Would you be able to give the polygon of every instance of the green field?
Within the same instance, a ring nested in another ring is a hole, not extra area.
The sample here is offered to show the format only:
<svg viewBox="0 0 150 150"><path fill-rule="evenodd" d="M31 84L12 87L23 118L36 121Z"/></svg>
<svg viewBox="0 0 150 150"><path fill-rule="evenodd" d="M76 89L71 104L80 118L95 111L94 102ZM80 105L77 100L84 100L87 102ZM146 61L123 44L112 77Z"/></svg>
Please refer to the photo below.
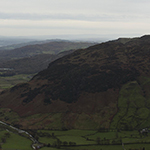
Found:
<svg viewBox="0 0 150 150"><path fill-rule="evenodd" d="M32 77L34 75L25 74L22 74L18 75L4 77L0 77L0 88L1 90L13 87L14 86L19 83L21 83L29 81Z"/></svg>
<svg viewBox="0 0 150 150"><path fill-rule="evenodd" d="M71 150L114 150L118 150L123 149L122 147L122 143L124 143L124 147L127 150L131 148L134 148L139 149L145 147L147 150L150 146L150 138L149 134L148 136L140 135L138 131L123 131L119 132L115 131L107 132L100 132L89 130L78 130L58 131L53 131L43 130L39 130L38 133L49 133L47 134L52 135L54 136L45 137L41 137L40 136L39 141L44 143L46 144L50 143L51 146L55 146L54 145L53 143L57 143L58 138L61 142L62 142L60 148L60 149ZM45 147L41 149L44 150L52 150L57 148L47 147ZM71 142L75 142L76 144L75 146L71 146L69 143ZM66 142L66 146L63 145L64 141ZM100 139L99 143L98 144L98 139Z"/></svg>
<svg viewBox="0 0 150 150"><path fill-rule="evenodd" d="M125 130L129 130L140 129L144 127L149 127L149 116L150 118L149 104L150 102L149 93L147 90L147 89L150 85L150 79L148 78L141 77L137 83L137 81L133 81L126 83L128 84L123 85L119 93L118 104L118 112L112 120L110 128L114 129ZM148 96L144 96L144 91L145 93Z"/></svg>
<svg viewBox="0 0 150 150"><path fill-rule="evenodd" d="M73 148L69 148L67 149L69 150L123 150L123 149L122 145L113 145L109 146L105 145L100 145L102 146L82 146ZM150 150L150 144L133 144L131 145L126 145L123 147L127 150L131 149L133 150L137 149L135 150L139 150L143 148L144 146L145 150ZM51 150L51 149L41 149L44 150ZM53 149L52 150L56 150L57 149ZM64 150L68 150L66 149L64 149Z"/></svg>
<svg viewBox="0 0 150 150"><path fill-rule="evenodd" d="M17 150L15 149L24 150L32 150L31 146L32 142L32 141L24 137L20 136L17 134L5 131L0 131L0 136L2 148L4 150ZM9 137L6 137L6 133L9 133ZM3 137L3 141L2 139Z"/></svg>
<svg viewBox="0 0 150 150"><path fill-rule="evenodd" d="M64 150L119 150L124 148L127 150L131 149L135 149L139 150L144 147L147 150L149 150L150 146L150 135L140 135L138 131L124 131L116 132L118 131L100 132L92 130L76 130L60 131L40 130L34 130L30 133L33 133L34 135L42 145L41 150L57 150L58 148ZM13 131L9 132L7 130L4 130L4 127L1 126L0 135L1 143L0 141L3 150L17 150L15 149L24 150L28 150L32 149L31 144L32 146L32 141L26 137L23 137L23 136L16 133L13 133ZM4 140L5 137L5 142ZM123 142L123 147L122 145Z"/></svg>

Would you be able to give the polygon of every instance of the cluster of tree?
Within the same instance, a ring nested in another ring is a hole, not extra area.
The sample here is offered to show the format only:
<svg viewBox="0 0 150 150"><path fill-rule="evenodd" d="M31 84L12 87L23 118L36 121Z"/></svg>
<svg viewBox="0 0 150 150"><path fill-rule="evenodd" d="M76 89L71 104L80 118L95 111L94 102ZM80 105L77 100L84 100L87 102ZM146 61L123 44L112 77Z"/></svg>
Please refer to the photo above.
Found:
<svg viewBox="0 0 150 150"><path fill-rule="evenodd" d="M63 142L58 139L57 138L57 142L56 140L52 145L52 147L60 148L62 146L75 146L77 144L75 142L71 142L70 140L70 142L64 141Z"/></svg>
<svg viewBox="0 0 150 150"><path fill-rule="evenodd" d="M145 147L138 149L131 148L128 150L145 150Z"/></svg>
<svg viewBox="0 0 150 150"><path fill-rule="evenodd" d="M59 140L55 135L54 133L50 134L46 132L38 132L34 131L34 133L32 130L32 136L33 134L34 138L37 137L45 137L52 138L56 139L55 143L54 141L53 144L47 143L49 144L45 144L43 145L49 147L53 147L60 148L62 146L74 146L77 144L75 142L71 142L70 140L70 142L64 141Z"/></svg>
<svg viewBox="0 0 150 150"><path fill-rule="evenodd" d="M37 135L41 137L49 137L49 138L53 136L54 136L54 134L50 135L49 133L45 132L38 132Z"/></svg>
<svg viewBox="0 0 150 150"><path fill-rule="evenodd" d="M113 145L111 144L116 145L121 145L122 143L122 139L120 138L112 139L114 140L106 139L107 138L102 139L99 137L97 137L96 141L98 145Z"/></svg>
<svg viewBox="0 0 150 150"><path fill-rule="evenodd" d="M102 127L98 129L98 132L107 132L114 131L114 129L107 129L103 127Z"/></svg>
<svg viewBox="0 0 150 150"><path fill-rule="evenodd" d="M6 140L10 137L10 133L9 132L5 133L1 138L1 142L3 143L6 143Z"/></svg>

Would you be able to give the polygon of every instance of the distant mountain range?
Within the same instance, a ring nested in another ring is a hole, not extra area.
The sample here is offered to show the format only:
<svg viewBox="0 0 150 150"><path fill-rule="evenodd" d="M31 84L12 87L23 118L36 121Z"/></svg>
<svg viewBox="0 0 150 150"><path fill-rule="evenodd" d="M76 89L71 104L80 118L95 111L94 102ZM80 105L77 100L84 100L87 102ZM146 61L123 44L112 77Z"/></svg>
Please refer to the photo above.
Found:
<svg viewBox="0 0 150 150"><path fill-rule="evenodd" d="M24 43L26 43L31 42L36 40L34 39L25 38L15 37L10 37L0 36L0 51L2 46L3 47L10 45L14 45Z"/></svg>
<svg viewBox="0 0 150 150"><path fill-rule="evenodd" d="M107 36L107 38L102 35L85 35L78 34L80 35L55 35L39 36L8 36L0 36L0 50L8 50L21 47L28 45L32 45L45 43L53 41L78 41L87 42L92 43L90 42L100 43L108 40L109 39Z"/></svg>
<svg viewBox="0 0 150 150"><path fill-rule="evenodd" d="M0 119L7 122L20 127L25 128L65 129L106 129L131 130L149 127L150 121L150 52L150 36L147 35L139 38L129 39L120 39L92 46L88 48L78 50L54 61L49 64L48 68L40 72L36 75L28 82L23 84L19 84L11 89L4 91L0 94L1 114Z"/></svg>

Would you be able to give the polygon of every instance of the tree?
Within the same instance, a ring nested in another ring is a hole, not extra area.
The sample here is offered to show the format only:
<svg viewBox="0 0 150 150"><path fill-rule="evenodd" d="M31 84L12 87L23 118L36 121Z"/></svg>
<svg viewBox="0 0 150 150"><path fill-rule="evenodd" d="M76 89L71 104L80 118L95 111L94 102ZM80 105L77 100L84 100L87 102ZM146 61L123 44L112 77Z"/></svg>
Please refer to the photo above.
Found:
<svg viewBox="0 0 150 150"><path fill-rule="evenodd" d="M68 143L69 142L65 141L63 143L64 146L68 145Z"/></svg>
<svg viewBox="0 0 150 150"><path fill-rule="evenodd" d="M54 134L55 133L52 133L52 137L55 137Z"/></svg>
<svg viewBox="0 0 150 150"><path fill-rule="evenodd" d="M6 138L4 137L1 138L2 143L5 143L6 142Z"/></svg>
<svg viewBox="0 0 150 150"><path fill-rule="evenodd" d="M6 134L5 132L5 137L9 138L10 137L10 133L8 131Z"/></svg>
<svg viewBox="0 0 150 150"><path fill-rule="evenodd" d="M61 143L62 143L58 138L57 141L57 148L60 148L61 147Z"/></svg>
<svg viewBox="0 0 150 150"><path fill-rule="evenodd" d="M99 146L100 143L100 137L97 137L96 141Z"/></svg>
<svg viewBox="0 0 150 150"><path fill-rule="evenodd" d="M118 138L118 132L116 130L116 138Z"/></svg>
<svg viewBox="0 0 150 150"><path fill-rule="evenodd" d="M71 146L75 146L77 144L74 142L69 142L70 147Z"/></svg>

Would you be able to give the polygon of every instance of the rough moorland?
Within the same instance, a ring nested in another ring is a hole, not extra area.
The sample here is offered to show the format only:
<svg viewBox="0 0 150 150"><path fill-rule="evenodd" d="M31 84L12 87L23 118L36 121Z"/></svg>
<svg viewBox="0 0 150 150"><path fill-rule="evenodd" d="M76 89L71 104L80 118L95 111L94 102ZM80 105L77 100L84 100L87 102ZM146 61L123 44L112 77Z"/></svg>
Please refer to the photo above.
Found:
<svg viewBox="0 0 150 150"><path fill-rule="evenodd" d="M49 64L48 68L35 75L30 82L24 84L20 84L8 90L1 93L0 100L1 107L9 108L18 113L22 120L23 121L14 123L19 124L26 128L27 122L31 128L37 127L41 128L45 127L50 128L70 128L87 129L110 128L115 128L128 130L133 129L137 129L147 127L150 121L150 59L150 36L147 35L140 38L130 39L120 39L92 46L86 49L77 50L73 53L63 57ZM28 116L36 115L40 113L41 119L37 116L29 120Z"/></svg>

